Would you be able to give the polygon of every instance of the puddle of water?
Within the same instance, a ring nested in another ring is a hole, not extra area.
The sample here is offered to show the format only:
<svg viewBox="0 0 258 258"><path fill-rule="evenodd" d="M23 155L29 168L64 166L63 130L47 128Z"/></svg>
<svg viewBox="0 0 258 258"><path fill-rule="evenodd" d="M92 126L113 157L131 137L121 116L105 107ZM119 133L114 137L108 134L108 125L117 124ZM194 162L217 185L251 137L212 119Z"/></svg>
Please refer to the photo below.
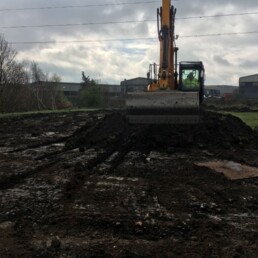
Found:
<svg viewBox="0 0 258 258"><path fill-rule="evenodd" d="M232 161L229 161L215 160L213 161L205 162L201 162L195 163L197 166L210 168L211 169L217 172L222 173L229 179L233 180L251 178L258 177L258 168L249 166Z"/></svg>

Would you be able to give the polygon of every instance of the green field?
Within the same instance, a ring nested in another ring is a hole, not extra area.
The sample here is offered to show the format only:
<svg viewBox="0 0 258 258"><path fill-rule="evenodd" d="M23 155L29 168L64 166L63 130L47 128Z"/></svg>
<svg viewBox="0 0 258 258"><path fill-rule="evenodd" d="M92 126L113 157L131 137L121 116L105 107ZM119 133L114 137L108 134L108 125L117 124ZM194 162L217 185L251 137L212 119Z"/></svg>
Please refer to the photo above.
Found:
<svg viewBox="0 0 258 258"><path fill-rule="evenodd" d="M60 113L80 112L85 112L96 111L100 109L80 108L82 109L68 109L56 110L52 110L34 111L25 112L7 113L0 113L0 118L7 117L20 116L25 115L42 114Z"/></svg>
<svg viewBox="0 0 258 258"><path fill-rule="evenodd" d="M253 129L258 127L258 112L229 112L229 114L233 115L239 118L245 123L252 128L253 128Z"/></svg>

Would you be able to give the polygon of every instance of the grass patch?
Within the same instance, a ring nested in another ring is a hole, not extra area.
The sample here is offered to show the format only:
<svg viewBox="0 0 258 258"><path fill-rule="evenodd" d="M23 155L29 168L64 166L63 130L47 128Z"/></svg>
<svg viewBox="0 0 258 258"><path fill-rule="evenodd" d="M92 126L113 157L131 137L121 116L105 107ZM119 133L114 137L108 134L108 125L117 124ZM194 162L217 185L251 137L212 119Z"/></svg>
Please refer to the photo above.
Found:
<svg viewBox="0 0 258 258"><path fill-rule="evenodd" d="M256 127L258 127L258 112L226 112L228 113L239 118L245 123L249 126L254 129Z"/></svg>
<svg viewBox="0 0 258 258"><path fill-rule="evenodd" d="M87 112L96 111L100 109L81 108L83 109L71 109L53 110L35 111L24 112L8 113L0 113L0 118L9 117L14 117L27 115L42 114L47 114L60 113L64 113L81 112Z"/></svg>

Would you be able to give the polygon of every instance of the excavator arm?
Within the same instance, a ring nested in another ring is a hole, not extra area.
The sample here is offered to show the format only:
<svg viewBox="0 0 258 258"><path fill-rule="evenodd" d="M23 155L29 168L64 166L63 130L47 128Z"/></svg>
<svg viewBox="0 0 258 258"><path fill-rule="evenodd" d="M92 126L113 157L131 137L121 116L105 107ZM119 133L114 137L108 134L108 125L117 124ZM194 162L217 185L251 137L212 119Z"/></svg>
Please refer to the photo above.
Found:
<svg viewBox="0 0 258 258"><path fill-rule="evenodd" d="M177 74L175 66L176 66L177 60L176 61L178 47L176 49L175 38L175 22L176 8L173 6L171 6L170 0L163 0L162 7L158 8L157 13L158 36L160 43L160 63L158 76L159 80L156 82L152 82L148 87L148 91L156 91L160 89L168 89L175 90L177 87Z"/></svg>

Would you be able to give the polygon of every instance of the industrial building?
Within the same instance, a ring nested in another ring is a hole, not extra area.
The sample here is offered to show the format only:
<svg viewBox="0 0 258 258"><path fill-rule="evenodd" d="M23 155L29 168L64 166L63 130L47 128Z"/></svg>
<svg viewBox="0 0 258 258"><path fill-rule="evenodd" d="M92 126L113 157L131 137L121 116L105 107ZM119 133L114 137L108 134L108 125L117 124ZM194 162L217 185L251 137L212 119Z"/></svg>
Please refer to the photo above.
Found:
<svg viewBox="0 0 258 258"><path fill-rule="evenodd" d="M127 80L126 79L120 83L122 91L125 92L131 92L146 91L149 83L148 79L143 77L139 77L135 78Z"/></svg>
<svg viewBox="0 0 258 258"><path fill-rule="evenodd" d="M81 89L82 85L81 83L61 82L35 82L37 83L32 83L31 86L36 87L41 87L39 88L48 90L48 87L52 87L55 86L58 90L63 92L65 96L69 99L73 99L78 97L80 89ZM121 87L120 85L108 84L98 84L97 87L108 96L114 96L119 97L121 94Z"/></svg>
<svg viewBox="0 0 258 258"><path fill-rule="evenodd" d="M238 87L237 86L225 85L205 85L205 89L209 90L211 89L215 90L219 90L220 94L220 96L223 96L224 94L231 93L229 94L235 93L238 89Z"/></svg>
<svg viewBox="0 0 258 258"><path fill-rule="evenodd" d="M204 97L207 98L232 98L233 95L238 92L238 87L229 85L205 85L204 90Z"/></svg>
<svg viewBox="0 0 258 258"><path fill-rule="evenodd" d="M240 96L248 98L258 98L258 74L253 74L255 75L243 76L245 77L240 77L239 82L239 92Z"/></svg>

